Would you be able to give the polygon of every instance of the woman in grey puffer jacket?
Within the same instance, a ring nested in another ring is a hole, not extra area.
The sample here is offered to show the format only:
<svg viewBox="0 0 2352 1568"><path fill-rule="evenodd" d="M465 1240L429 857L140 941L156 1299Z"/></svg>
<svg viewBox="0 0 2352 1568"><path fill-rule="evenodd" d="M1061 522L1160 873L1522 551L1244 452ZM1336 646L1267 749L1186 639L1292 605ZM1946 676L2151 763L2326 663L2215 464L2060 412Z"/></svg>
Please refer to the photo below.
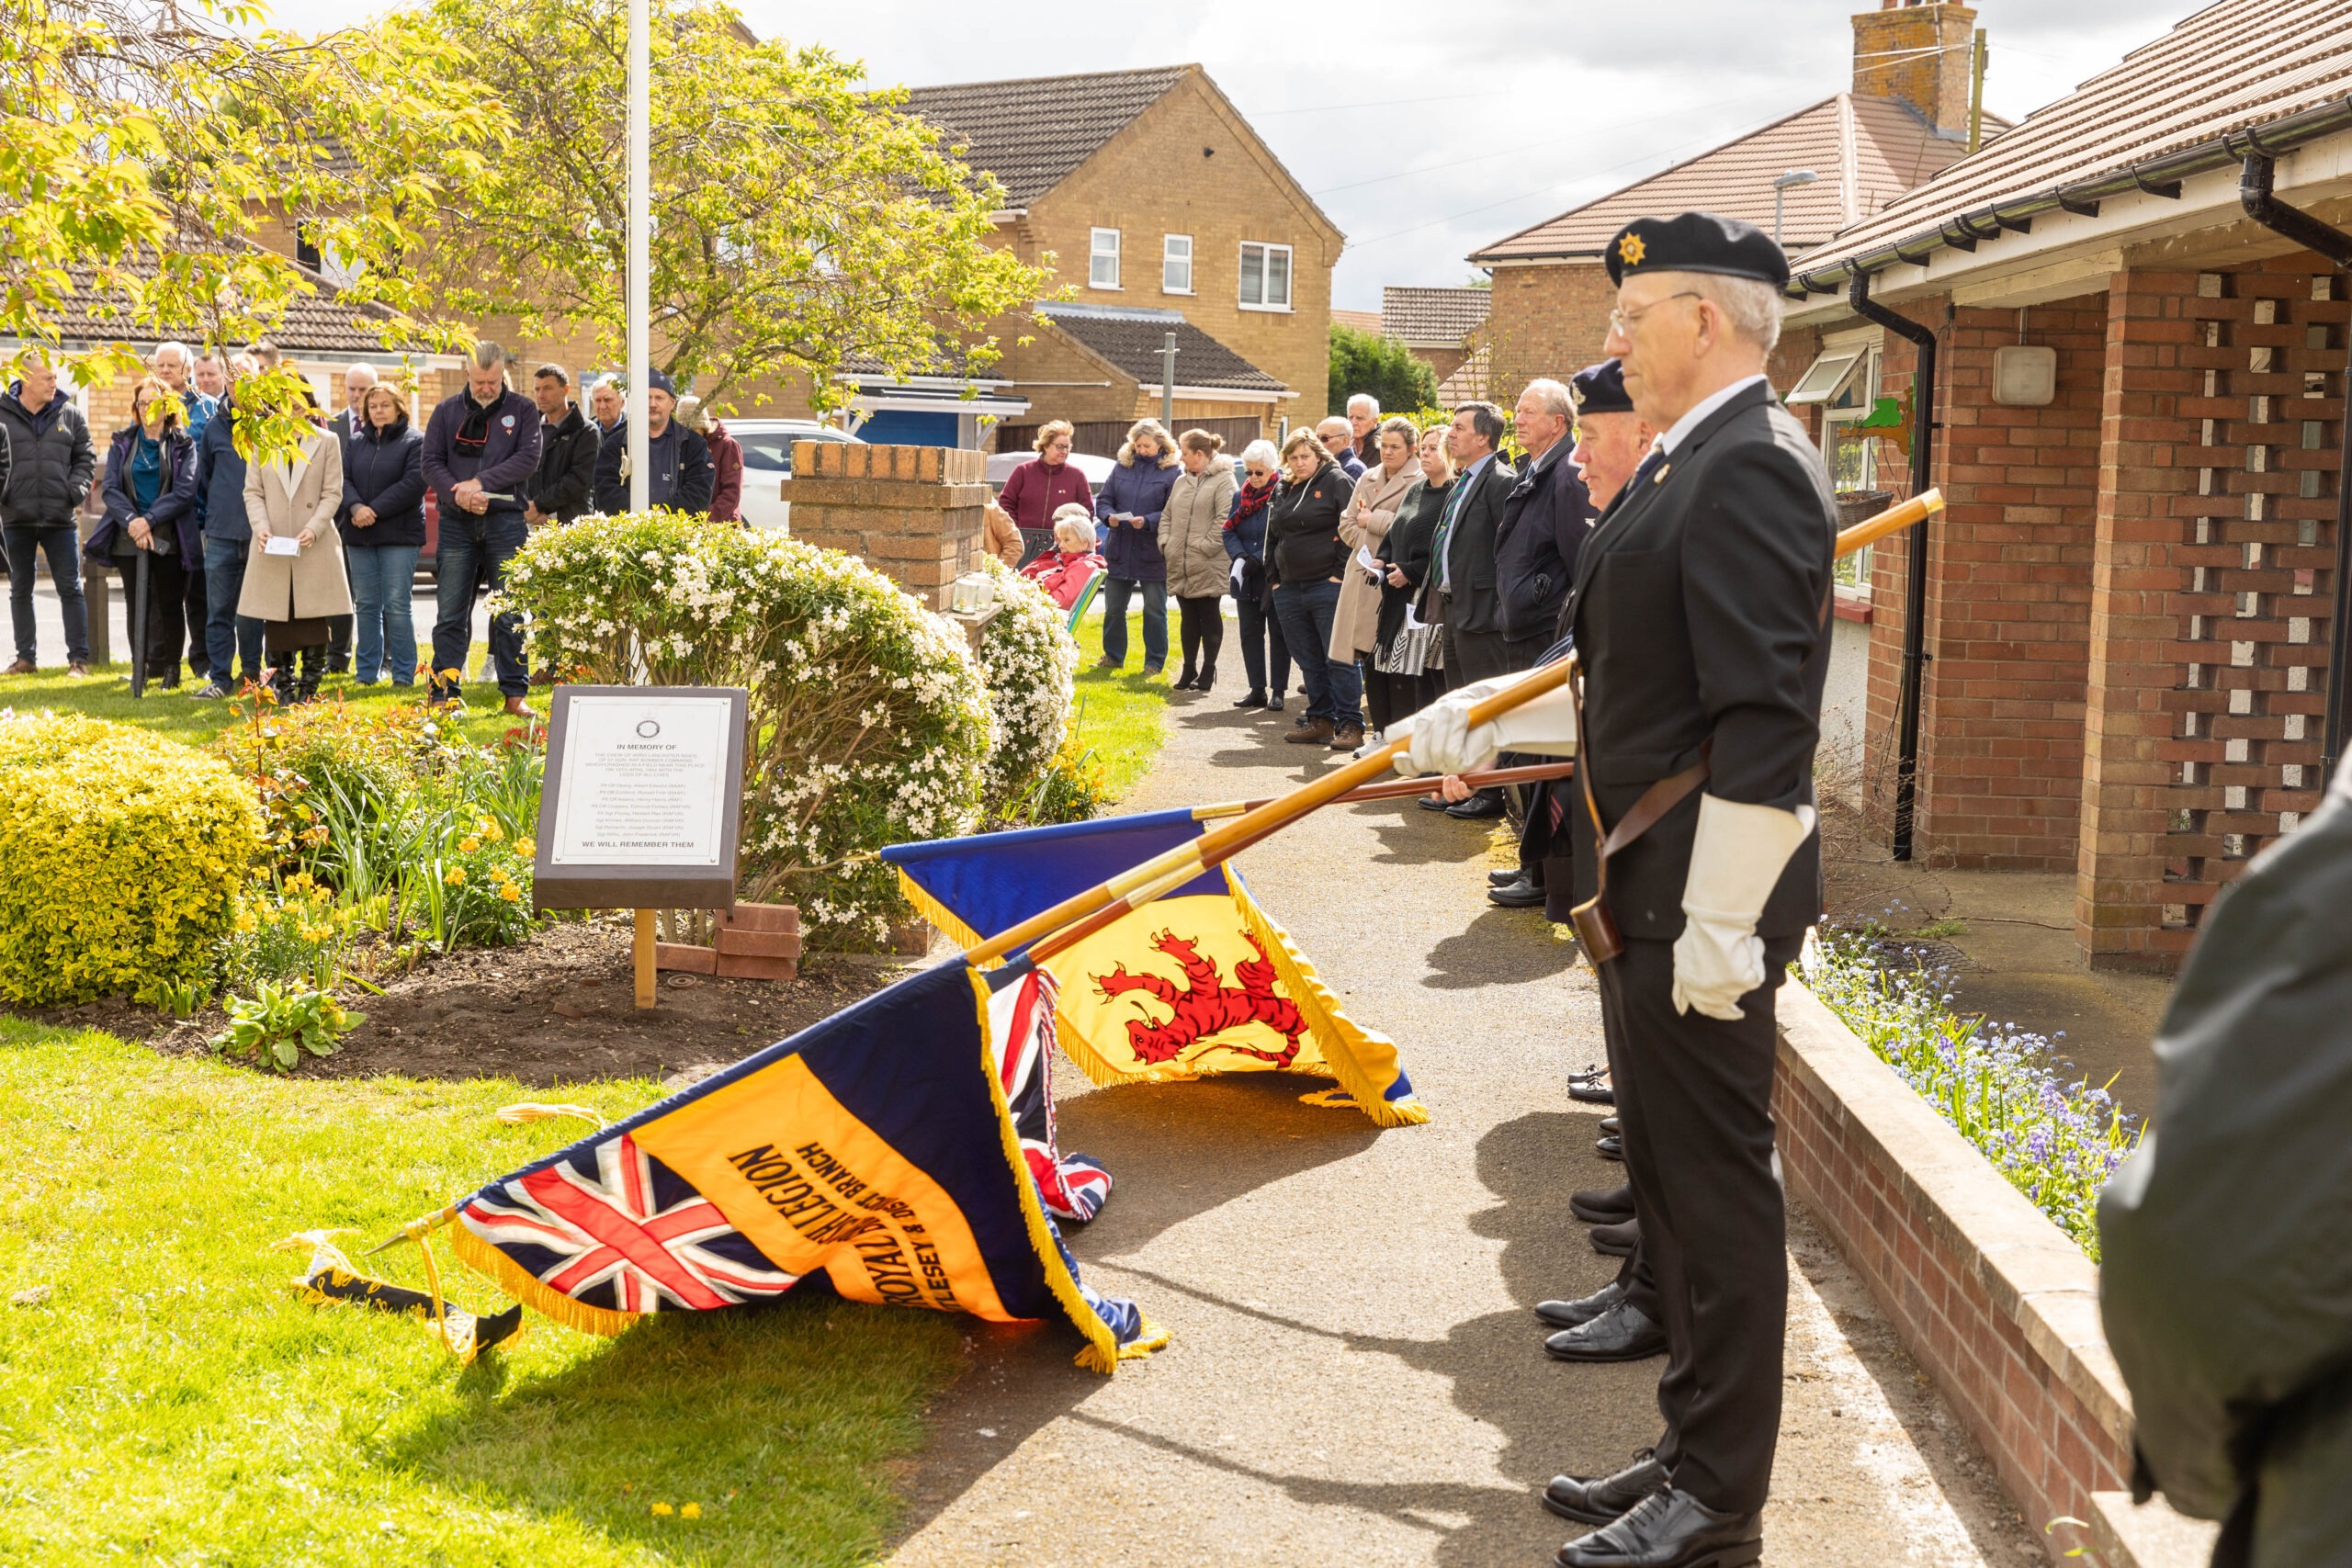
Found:
<svg viewBox="0 0 2352 1568"><path fill-rule="evenodd" d="M1172 486L1160 519L1159 544L1165 561L1170 592L1178 600L1183 669L1171 689L1206 692L1214 687L1216 660L1223 641L1222 603L1232 567L1224 544L1224 527L1236 490L1231 460L1221 456L1223 437L1197 428L1183 433L1178 443L1182 470Z"/></svg>

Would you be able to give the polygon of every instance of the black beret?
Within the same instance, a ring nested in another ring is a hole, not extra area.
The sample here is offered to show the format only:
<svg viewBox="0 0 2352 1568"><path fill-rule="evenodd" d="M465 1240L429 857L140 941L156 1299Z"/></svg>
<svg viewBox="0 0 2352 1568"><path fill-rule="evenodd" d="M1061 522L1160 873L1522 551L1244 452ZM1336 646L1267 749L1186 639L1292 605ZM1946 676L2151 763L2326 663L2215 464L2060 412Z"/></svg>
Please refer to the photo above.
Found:
<svg viewBox="0 0 2352 1568"><path fill-rule="evenodd" d="M1579 371L1571 379L1571 392L1578 415L1634 412L1634 406L1624 388L1620 360L1611 358Z"/></svg>
<svg viewBox="0 0 2352 1568"><path fill-rule="evenodd" d="M1766 232L1741 220L1703 212L1685 212L1670 219L1642 218L1626 226L1611 240L1603 258L1612 285L1622 283L1625 276L1654 271L1699 272L1749 278L1780 287L1788 283L1790 273L1786 253Z"/></svg>

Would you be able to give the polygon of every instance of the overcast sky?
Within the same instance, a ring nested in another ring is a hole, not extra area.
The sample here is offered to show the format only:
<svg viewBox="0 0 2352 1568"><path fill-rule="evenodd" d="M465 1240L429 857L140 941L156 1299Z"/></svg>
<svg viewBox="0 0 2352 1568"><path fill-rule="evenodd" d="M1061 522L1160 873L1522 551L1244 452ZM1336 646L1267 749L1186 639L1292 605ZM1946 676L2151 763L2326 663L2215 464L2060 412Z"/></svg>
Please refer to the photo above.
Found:
<svg viewBox="0 0 2352 1568"><path fill-rule="evenodd" d="M1851 81L1851 14L1872 0L1649 0L1600 6L1578 0L1490 0L1464 14L1408 0L1360 0L1292 14L1261 0L1197 0L1148 12L1129 4L1079 3L1036 9L951 6L933 0L857 0L848 6L739 0L744 17L760 34L818 42L865 64L870 82L915 85L1196 62L1203 65L1349 238L1335 276L1335 305L1375 310L1383 284L1467 282L1469 251L1840 90ZM2190 0L1980 0L1978 23L1990 32L1987 107L2015 119L2052 100L2200 7ZM333 26L350 14L337 0L278 0L273 19L305 29Z"/></svg>

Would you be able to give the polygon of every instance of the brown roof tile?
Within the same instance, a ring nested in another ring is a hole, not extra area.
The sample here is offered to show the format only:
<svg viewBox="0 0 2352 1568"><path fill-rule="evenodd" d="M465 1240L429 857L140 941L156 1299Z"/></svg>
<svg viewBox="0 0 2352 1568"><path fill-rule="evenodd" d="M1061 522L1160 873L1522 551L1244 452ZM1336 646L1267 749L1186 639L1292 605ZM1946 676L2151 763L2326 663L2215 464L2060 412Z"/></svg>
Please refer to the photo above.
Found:
<svg viewBox="0 0 2352 1568"><path fill-rule="evenodd" d="M2352 96L2352 0L2220 0L2026 119L2022 124L1803 258L1801 266L1816 270L1931 228L1949 218L2003 200L2109 175L2248 127L2256 127Z"/></svg>
<svg viewBox="0 0 2352 1568"><path fill-rule="evenodd" d="M938 128L964 145L964 161L992 175L1006 187L1006 202L1022 208L1052 188L1168 91L1194 65L1176 65L1127 71L942 85L910 89L902 111Z"/></svg>
<svg viewBox="0 0 2352 1568"><path fill-rule="evenodd" d="M343 301L334 284L315 272L295 268L314 291L296 295L267 339L277 347L299 357L400 352L410 346L396 339L389 342L368 323L390 319L390 312L374 304ZM201 344L212 335L207 325L198 321L166 323L159 330L131 321L130 299L116 290L98 288L93 270L74 268L75 290L56 316L62 339L69 343L123 342L144 344L172 340ZM151 277L157 264L146 259L129 262L130 271Z"/></svg>
<svg viewBox="0 0 2352 1568"><path fill-rule="evenodd" d="M1640 181L1486 247L1467 258L1476 265L1510 260L1597 256L1623 225L1636 218L1700 209L1744 219L1769 230L1774 214L1773 179L1790 169L1813 169L1822 179L1786 190L1782 238L1792 253L1822 243L1843 227L1871 216L1963 155L1965 142L1939 136L1909 106L1892 98L1838 94ZM1988 115L1988 130L2007 124Z"/></svg>
<svg viewBox="0 0 2352 1568"><path fill-rule="evenodd" d="M1467 334L1487 321L1491 296L1486 288L1389 286L1384 288L1381 319L1384 333L1409 344L1428 346L1460 346Z"/></svg>
<svg viewBox="0 0 2352 1568"><path fill-rule="evenodd" d="M1382 312L1377 311L1345 310L1335 308L1329 312L1333 324L1348 327L1375 335L1383 334L1384 327Z"/></svg>
<svg viewBox="0 0 2352 1568"><path fill-rule="evenodd" d="M1474 345L1470 354L1439 387L1438 402L1440 407L1452 409L1465 401L1488 400L1490 395L1491 367L1491 344L1481 340Z"/></svg>
<svg viewBox="0 0 2352 1568"><path fill-rule="evenodd" d="M1174 311L1053 303L1040 305L1035 313L1123 373L1149 387L1161 384L1164 334L1172 329L1178 335L1177 380L1183 387L1281 393L1291 391L1281 380L1254 366Z"/></svg>

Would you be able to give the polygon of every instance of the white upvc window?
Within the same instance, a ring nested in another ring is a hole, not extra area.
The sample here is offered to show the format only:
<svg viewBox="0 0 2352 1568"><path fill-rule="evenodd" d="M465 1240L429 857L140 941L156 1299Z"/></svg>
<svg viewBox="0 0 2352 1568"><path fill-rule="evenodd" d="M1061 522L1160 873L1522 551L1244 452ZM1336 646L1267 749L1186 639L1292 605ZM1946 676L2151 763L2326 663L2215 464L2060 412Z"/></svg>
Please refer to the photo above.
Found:
<svg viewBox="0 0 2352 1568"><path fill-rule="evenodd" d="M1790 404L1815 403L1821 408L1821 445L1837 491L1843 496L1877 491L1881 479L1879 438L1860 423L1875 414L1879 400L1880 349L1873 345L1859 344L1823 355L1790 395ZM1871 592L1874 548L1866 548L1838 559L1833 570L1837 585L1852 596L1867 600Z"/></svg>
<svg viewBox="0 0 2352 1568"><path fill-rule="evenodd" d="M1090 287L1102 289L1118 289L1120 286L1120 263L1121 231L1114 228L1092 228L1091 231L1090 258Z"/></svg>
<svg viewBox="0 0 2352 1568"><path fill-rule="evenodd" d="M1286 311L1292 310L1292 246L1244 241L1240 245L1239 290L1238 301L1241 309Z"/></svg>
<svg viewBox="0 0 2352 1568"><path fill-rule="evenodd" d="M1194 292L1193 275L1193 243L1192 235L1170 233L1164 236L1162 293L1189 295Z"/></svg>

